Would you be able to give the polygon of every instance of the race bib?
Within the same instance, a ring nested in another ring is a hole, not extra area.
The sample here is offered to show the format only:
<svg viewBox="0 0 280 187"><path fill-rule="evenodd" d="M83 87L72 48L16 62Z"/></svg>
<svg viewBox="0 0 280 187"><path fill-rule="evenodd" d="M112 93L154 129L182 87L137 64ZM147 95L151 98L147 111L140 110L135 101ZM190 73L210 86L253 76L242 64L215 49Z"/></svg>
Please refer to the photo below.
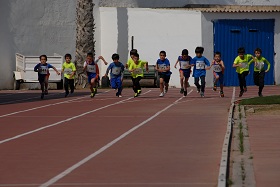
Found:
<svg viewBox="0 0 280 187"><path fill-rule="evenodd" d="M217 64L213 65L213 70L216 72L221 72L222 70L221 66Z"/></svg>
<svg viewBox="0 0 280 187"><path fill-rule="evenodd" d="M256 67L256 69L261 70L264 68L264 62L257 62Z"/></svg>
<svg viewBox="0 0 280 187"><path fill-rule="evenodd" d="M65 68L64 71L64 73L69 75L73 73L71 72L73 72L71 68Z"/></svg>
<svg viewBox="0 0 280 187"><path fill-rule="evenodd" d="M159 69L164 70L168 69L167 68L166 64L158 64Z"/></svg>
<svg viewBox="0 0 280 187"><path fill-rule="evenodd" d="M48 75L48 67L46 66L41 66L40 69L41 69L39 73L42 74L46 75L47 73Z"/></svg>
<svg viewBox="0 0 280 187"><path fill-rule="evenodd" d="M197 61L196 64L196 69L205 69L205 62L203 61Z"/></svg>
<svg viewBox="0 0 280 187"><path fill-rule="evenodd" d="M248 67L248 63L240 63L243 65L240 67L244 68L247 68Z"/></svg>
<svg viewBox="0 0 280 187"><path fill-rule="evenodd" d="M180 61L181 69L189 69L190 68L189 65L189 61Z"/></svg>
<svg viewBox="0 0 280 187"><path fill-rule="evenodd" d="M94 65L87 65L87 72L94 73L96 73L96 66Z"/></svg>
<svg viewBox="0 0 280 187"><path fill-rule="evenodd" d="M134 74L135 74L139 75L137 74L143 74L143 69L141 68L136 68L135 70L134 68L134 72L133 70Z"/></svg>
<svg viewBox="0 0 280 187"><path fill-rule="evenodd" d="M117 75L119 75L121 72L121 67L113 67L112 70L112 74Z"/></svg>

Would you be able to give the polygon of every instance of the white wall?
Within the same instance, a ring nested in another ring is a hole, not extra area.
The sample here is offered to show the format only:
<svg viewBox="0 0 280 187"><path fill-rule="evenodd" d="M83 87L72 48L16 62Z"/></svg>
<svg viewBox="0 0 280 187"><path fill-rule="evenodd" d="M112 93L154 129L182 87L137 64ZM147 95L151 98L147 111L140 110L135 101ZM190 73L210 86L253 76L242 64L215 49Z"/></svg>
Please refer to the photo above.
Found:
<svg viewBox="0 0 280 187"><path fill-rule="evenodd" d="M0 28L0 62L1 66L0 71L0 89L13 89L13 72L15 69L15 53L21 53L25 55L36 55L39 57L40 54L52 55L56 53L63 55L66 53L71 53L74 58L75 54L76 26L75 20L76 12L76 0L46 0L42 1L36 0L10 0L8 1L0 0L0 14L1 12L0 21L1 25Z"/></svg>
<svg viewBox="0 0 280 187"><path fill-rule="evenodd" d="M280 44L280 24L279 13L221 13L203 13L202 16L202 42L203 46L207 49L205 52L205 56L210 58L211 59L213 55L212 55L214 50L213 47L214 46L213 41L213 25L212 20L221 19L253 19L275 19L275 31L274 42L274 49L276 53L274 63L274 67L275 81L278 86L280 83ZM208 80L212 80L212 74L208 74L207 77ZM206 85L211 86L212 82L207 81L210 82Z"/></svg>
<svg viewBox="0 0 280 187"><path fill-rule="evenodd" d="M102 42L101 51L102 55L111 62L110 56L117 51L123 51L120 55L120 60L124 63L126 63L131 47L131 36L134 36L134 46L138 51L140 55L140 59L147 60L151 64L155 64L161 50L165 50L167 53L167 57L171 63L171 71L173 72L169 85L178 87L180 86L178 69L173 68L175 63L182 50L183 49L187 48L191 56L194 56L195 47L202 45L201 36L201 12L178 10L170 10L127 8L129 9L108 8L100 7L101 29L101 38ZM129 43L124 43L117 39L125 37L121 34L127 32L128 34L124 40ZM125 21L127 21L127 28L119 28L118 23L125 25ZM101 71L103 75L105 71L104 65ZM191 78L189 83L193 84L193 79ZM116 18L122 19L121 23ZM123 15L127 20L123 20ZM126 50L121 49L125 46ZM117 12L121 10L121 14ZM127 16L124 15L127 11Z"/></svg>

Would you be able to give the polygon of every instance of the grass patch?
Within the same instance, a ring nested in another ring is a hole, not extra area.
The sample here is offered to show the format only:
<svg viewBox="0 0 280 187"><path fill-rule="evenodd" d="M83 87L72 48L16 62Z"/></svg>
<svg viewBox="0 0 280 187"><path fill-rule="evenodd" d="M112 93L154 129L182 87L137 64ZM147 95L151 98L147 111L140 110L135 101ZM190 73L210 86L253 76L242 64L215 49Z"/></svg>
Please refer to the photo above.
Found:
<svg viewBox="0 0 280 187"><path fill-rule="evenodd" d="M247 99L245 99L241 100L240 104L243 105L265 105L276 104L280 104L280 95L276 95L274 96L258 97Z"/></svg>

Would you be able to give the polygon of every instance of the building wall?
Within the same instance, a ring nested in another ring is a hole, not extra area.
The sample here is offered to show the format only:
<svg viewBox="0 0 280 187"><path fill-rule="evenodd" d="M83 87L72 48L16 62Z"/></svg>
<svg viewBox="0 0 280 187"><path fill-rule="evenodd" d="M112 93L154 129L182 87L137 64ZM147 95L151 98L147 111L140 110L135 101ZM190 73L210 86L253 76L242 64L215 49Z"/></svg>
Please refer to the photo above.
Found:
<svg viewBox="0 0 280 187"><path fill-rule="evenodd" d="M196 46L202 46L201 35L201 13L193 11L175 10L144 9L132 8L108 8L100 7L101 29L101 42L102 40L101 51L102 55L111 62L111 55L117 51L120 55L120 61L126 63L131 46L131 37L134 36L134 46L138 51L140 55L140 59L147 60L150 64L154 65L159 57L159 52L164 49L167 53L167 57L170 61L172 74L170 82L171 86L179 87L179 76L178 69L173 68L175 63L182 50L183 49L187 48L191 56L194 56L194 50ZM101 72L104 74L106 69L103 64ZM193 83L193 79L191 79L191 83Z"/></svg>
<svg viewBox="0 0 280 187"><path fill-rule="evenodd" d="M212 20L221 19L271 19L275 19L275 26L274 45L275 43L274 49L275 53L276 53L274 61L274 73L275 81L277 85L280 84L280 62L279 64L280 58L280 24L279 13L223 13L221 17L221 13L203 13L202 16L202 42L203 46L208 50L204 51L206 56L212 56L213 52L214 52L213 45L213 25ZM208 74L207 80L212 80L212 74ZM232 67L227 67L230 68Z"/></svg>
<svg viewBox="0 0 280 187"><path fill-rule="evenodd" d="M70 53L75 57L75 48L76 26L75 20L76 12L76 0L17 0L11 0L7 1L0 1L0 13L1 11L0 21L1 25L0 30L0 62L1 66L0 71L0 89L13 89L13 72L15 69L15 53L20 53L24 55L42 55L40 54L52 55L56 53L63 55L66 53Z"/></svg>

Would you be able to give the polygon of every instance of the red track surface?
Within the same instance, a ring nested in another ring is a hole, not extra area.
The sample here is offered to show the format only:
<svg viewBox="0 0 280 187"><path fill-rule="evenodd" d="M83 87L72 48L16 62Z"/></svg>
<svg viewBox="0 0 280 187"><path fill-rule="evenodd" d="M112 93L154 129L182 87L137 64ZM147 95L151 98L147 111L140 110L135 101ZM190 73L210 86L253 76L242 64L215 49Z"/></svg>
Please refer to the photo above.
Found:
<svg viewBox="0 0 280 187"><path fill-rule="evenodd" d="M193 87L189 89L190 94L184 99L177 89L170 89L164 98L159 98L159 89L151 89L145 88L142 95L138 98L132 98L132 89L124 89L122 98L116 98L113 90L99 90L99 94L93 99L89 98L87 90L77 90L73 96L66 98L58 91L51 91L44 100L40 100L40 91L34 91L0 91L0 186L121 186L166 186L170 187L179 186L217 186L220 159L223 141L226 130L228 111L232 98L234 88L225 88L225 98L220 98L218 92L214 92L207 88L205 93L206 97L201 99ZM256 96L255 87L250 87L244 97ZM275 87L265 88L264 95L275 93L279 88Z"/></svg>

